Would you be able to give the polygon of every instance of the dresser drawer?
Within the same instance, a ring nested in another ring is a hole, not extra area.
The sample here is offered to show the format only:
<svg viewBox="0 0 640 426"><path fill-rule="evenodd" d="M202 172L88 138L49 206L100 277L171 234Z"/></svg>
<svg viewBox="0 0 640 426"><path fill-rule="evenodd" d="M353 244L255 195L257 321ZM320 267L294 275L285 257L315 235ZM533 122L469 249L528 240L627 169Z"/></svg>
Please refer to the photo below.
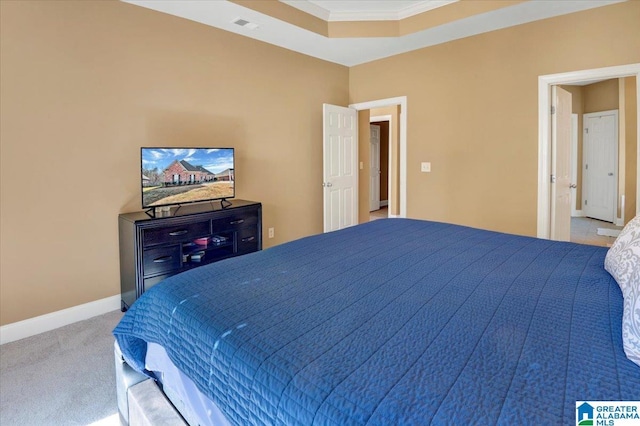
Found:
<svg viewBox="0 0 640 426"><path fill-rule="evenodd" d="M144 291L147 291L152 287L167 278L175 274L176 273L172 274L165 274L156 276L149 278L145 278L144 281Z"/></svg>
<svg viewBox="0 0 640 426"><path fill-rule="evenodd" d="M231 215L218 219L212 220L212 228L215 230L223 230L238 229L243 227L252 226L257 224L258 219L256 214L251 212L247 212L246 214L235 214Z"/></svg>
<svg viewBox="0 0 640 426"><path fill-rule="evenodd" d="M259 238L257 225L252 227L244 228L238 231L237 240L237 254L240 254L252 252L258 250L259 246Z"/></svg>
<svg viewBox="0 0 640 426"><path fill-rule="evenodd" d="M181 247L176 245L177 246L162 247L145 250L143 254L143 275L146 277L152 275L168 272L177 269L181 267Z"/></svg>
<svg viewBox="0 0 640 426"><path fill-rule="evenodd" d="M200 222L152 229L147 229L143 231L143 247L149 247L154 245L188 241L200 237L208 235L210 232L210 220Z"/></svg>

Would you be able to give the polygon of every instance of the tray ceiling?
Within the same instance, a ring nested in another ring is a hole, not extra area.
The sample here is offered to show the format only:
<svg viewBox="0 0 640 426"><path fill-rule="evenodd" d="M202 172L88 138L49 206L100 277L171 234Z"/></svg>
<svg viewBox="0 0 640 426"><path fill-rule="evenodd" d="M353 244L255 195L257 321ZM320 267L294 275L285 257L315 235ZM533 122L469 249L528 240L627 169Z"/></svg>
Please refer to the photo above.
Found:
<svg viewBox="0 0 640 426"><path fill-rule="evenodd" d="M613 4L626 0L564 0L494 1L464 0L390 1L284 0L121 0L124 2L187 19L335 63L352 66L410 51L462 38L543 19ZM249 24L237 25L238 20Z"/></svg>

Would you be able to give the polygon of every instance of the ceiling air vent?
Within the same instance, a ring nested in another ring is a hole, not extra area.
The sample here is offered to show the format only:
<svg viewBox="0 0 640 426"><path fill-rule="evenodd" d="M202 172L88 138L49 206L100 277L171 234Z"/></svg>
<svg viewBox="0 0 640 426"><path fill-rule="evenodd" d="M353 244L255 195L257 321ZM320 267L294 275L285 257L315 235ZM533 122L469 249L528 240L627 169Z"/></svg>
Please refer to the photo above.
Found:
<svg viewBox="0 0 640 426"><path fill-rule="evenodd" d="M256 24L241 18L236 18L231 22L235 24L251 30L258 28L258 25Z"/></svg>

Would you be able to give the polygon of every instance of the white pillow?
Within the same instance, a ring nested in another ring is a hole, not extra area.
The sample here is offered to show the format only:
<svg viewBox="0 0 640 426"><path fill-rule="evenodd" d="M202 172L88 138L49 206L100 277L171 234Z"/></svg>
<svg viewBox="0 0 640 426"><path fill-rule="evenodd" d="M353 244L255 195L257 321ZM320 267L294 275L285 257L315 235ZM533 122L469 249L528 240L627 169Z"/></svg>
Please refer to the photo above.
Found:
<svg viewBox="0 0 640 426"><path fill-rule="evenodd" d="M607 253L605 260L605 269L613 276L620 287L624 298L624 308L622 322L622 331L623 345L626 356L633 362L640 366L640 214L626 225Z"/></svg>
<svg viewBox="0 0 640 426"><path fill-rule="evenodd" d="M636 268L634 272L631 276L630 284L627 295L624 298L624 308L622 326L622 334L624 350L627 357L633 362L640 366L640 268Z"/></svg>
<svg viewBox="0 0 640 426"><path fill-rule="evenodd" d="M631 283L634 279L632 276L636 270L640 269L640 215L638 215L625 226L607 253L604 264L606 270L613 276L620 287L625 298L630 290Z"/></svg>

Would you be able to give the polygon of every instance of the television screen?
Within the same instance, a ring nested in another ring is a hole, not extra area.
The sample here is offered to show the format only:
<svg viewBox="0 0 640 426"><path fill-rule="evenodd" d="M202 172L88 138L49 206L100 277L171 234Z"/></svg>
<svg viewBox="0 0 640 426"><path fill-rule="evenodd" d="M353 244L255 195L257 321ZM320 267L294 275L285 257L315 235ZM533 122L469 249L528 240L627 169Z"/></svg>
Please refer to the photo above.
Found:
<svg viewBox="0 0 640 426"><path fill-rule="evenodd" d="M235 197L234 152L234 148L159 148L141 147L141 167L142 207L146 208L223 199Z"/></svg>

